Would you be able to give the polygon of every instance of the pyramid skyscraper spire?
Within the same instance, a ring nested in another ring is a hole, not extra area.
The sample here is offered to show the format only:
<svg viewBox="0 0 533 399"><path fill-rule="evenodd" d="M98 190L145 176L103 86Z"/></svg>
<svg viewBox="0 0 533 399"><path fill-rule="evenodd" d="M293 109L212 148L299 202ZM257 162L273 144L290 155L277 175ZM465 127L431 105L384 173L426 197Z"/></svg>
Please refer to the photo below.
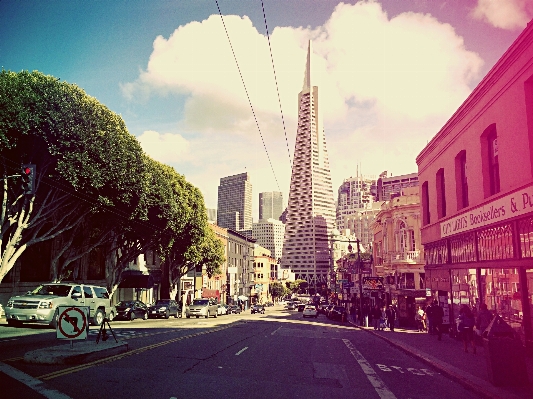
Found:
<svg viewBox="0 0 533 399"><path fill-rule="evenodd" d="M311 71L311 42L309 42L303 88L298 97L298 122L287 214L287 218L283 249L282 267L291 269L295 274L297 279L305 279L312 288L326 283L329 269L331 265L330 248L329 242L332 231L335 227L335 208L326 143L319 110L318 87L312 86Z"/></svg>

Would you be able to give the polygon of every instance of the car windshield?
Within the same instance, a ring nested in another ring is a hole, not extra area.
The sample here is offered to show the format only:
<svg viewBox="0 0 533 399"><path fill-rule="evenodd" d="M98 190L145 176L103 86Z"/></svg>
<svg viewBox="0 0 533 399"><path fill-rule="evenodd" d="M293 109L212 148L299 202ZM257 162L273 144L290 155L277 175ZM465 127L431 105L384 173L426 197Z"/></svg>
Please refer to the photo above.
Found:
<svg viewBox="0 0 533 399"><path fill-rule="evenodd" d="M72 287L69 285L63 285L51 284L49 285L42 285L38 287L34 290L29 293L32 295L52 295L64 297L68 296L69 293Z"/></svg>
<svg viewBox="0 0 533 399"><path fill-rule="evenodd" d="M168 306L170 302L169 300L158 300L157 302L156 300L155 306Z"/></svg>
<svg viewBox="0 0 533 399"><path fill-rule="evenodd" d="M193 305L208 305L209 300L207 299L196 299L193 301Z"/></svg>
<svg viewBox="0 0 533 399"><path fill-rule="evenodd" d="M132 301L122 301L116 304L117 307L129 307L133 306L134 302Z"/></svg>

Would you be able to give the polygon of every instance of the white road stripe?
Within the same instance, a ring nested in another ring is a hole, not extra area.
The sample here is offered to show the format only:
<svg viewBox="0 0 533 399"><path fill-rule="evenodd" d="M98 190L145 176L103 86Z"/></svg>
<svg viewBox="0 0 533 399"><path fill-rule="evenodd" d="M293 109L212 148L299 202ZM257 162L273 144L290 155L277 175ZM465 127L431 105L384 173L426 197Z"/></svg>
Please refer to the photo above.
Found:
<svg viewBox="0 0 533 399"><path fill-rule="evenodd" d="M49 399L72 399L71 397L56 390L45 388L42 381L38 380L23 372L4 363L0 363L0 371L13 378L21 382L30 388L44 396Z"/></svg>
<svg viewBox="0 0 533 399"><path fill-rule="evenodd" d="M282 328L281 325L280 327L276 329L276 330L271 333L271 335L275 335L277 332L278 331Z"/></svg>
<svg viewBox="0 0 533 399"><path fill-rule="evenodd" d="M343 338L343 341L349 350L352 355L357 361L361 367L363 371L381 399L396 399L396 396L388 388L385 384L379 377L375 371L366 359L362 355L353 345L349 340Z"/></svg>
<svg viewBox="0 0 533 399"><path fill-rule="evenodd" d="M240 350L240 351L235 354L237 356L244 352L244 351L248 349L248 347L244 347L244 348Z"/></svg>

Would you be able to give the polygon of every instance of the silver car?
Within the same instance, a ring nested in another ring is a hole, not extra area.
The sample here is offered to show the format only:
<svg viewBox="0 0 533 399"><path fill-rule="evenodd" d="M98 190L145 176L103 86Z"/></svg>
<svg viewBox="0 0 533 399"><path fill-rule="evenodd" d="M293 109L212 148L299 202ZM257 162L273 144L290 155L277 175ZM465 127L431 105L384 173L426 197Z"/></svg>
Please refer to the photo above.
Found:
<svg viewBox="0 0 533 399"><path fill-rule="evenodd" d="M187 307L186 312L186 318L189 318L194 315L197 319L201 316L207 318L210 316L214 316L216 318L218 315L218 305L216 300L204 298L202 299L194 299L192 304Z"/></svg>

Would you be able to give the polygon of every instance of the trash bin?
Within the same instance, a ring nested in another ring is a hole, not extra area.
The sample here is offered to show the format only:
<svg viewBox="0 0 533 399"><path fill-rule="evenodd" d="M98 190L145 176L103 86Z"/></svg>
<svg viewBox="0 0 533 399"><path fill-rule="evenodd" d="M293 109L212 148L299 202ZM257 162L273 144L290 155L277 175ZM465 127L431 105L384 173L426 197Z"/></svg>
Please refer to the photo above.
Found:
<svg viewBox="0 0 533 399"><path fill-rule="evenodd" d="M520 340L515 332L510 325L505 322L500 316L496 315L483 333L483 344L485 351L489 381L496 386L522 386L529 384L525 358L525 350Z"/></svg>

